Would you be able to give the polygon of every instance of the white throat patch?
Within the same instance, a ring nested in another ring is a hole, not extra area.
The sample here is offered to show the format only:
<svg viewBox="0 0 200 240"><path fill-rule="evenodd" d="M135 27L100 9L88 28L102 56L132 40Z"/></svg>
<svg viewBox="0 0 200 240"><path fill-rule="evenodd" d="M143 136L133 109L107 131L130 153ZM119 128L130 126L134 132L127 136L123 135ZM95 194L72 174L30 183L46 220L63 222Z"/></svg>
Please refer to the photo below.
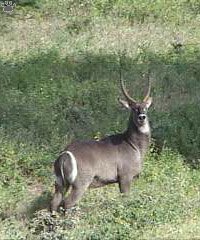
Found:
<svg viewBox="0 0 200 240"><path fill-rule="evenodd" d="M148 134L150 131L149 123L147 121L143 126L139 127L139 131L144 134Z"/></svg>

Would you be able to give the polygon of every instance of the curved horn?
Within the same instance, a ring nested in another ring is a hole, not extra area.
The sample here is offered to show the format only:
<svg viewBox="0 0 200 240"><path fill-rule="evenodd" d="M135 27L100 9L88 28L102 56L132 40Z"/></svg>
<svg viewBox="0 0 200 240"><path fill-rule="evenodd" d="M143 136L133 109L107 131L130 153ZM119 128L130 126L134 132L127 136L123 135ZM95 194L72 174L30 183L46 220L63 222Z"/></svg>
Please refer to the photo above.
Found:
<svg viewBox="0 0 200 240"><path fill-rule="evenodd" d="M150 96L151 88L151 80L149 76L148 77L148 89L146 95L143 100L143 102L146 102Z"/></svg>
<svg viewBox="0 0 200 240"><path fill-rule="evenodd" d="M131 103L136 103L136 101L132 98L131 98L126 90L124 83L122 79L120 79L121 88L124 95L127 100Z"/></svg>
<svg viewBox="0 0 200 240"><path fill-rule="evenodd" d="M129 103L136 103L136 101L132 98L131 98L126 90L124 83L122 79L122 58L120 57L119 61L120 67L119 68L120 82L121 88L124 95L126 99Z"/></svg>

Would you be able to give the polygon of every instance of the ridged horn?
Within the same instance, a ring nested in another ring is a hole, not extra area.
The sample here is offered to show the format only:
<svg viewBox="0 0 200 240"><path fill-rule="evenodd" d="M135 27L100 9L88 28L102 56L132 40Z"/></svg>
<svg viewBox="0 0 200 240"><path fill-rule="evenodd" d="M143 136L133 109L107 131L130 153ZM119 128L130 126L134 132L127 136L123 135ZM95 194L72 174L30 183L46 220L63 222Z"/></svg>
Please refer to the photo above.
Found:
<svg viewBox="0 0 200 240"><path fill-rule="evenodd" d="M122 79L120 79L121 88L123 93L125 97L129 103L136 103L136 101L132 98L131 98L126 89L124 83Z"/></svg>
<svg viewBox="0 0 200 240"><path fill-rule="evenodd" d="M151 83L150 74L148 74L148 88L145 98L144 96L143 102L146 102L150 96L151 88Z"/></svg>

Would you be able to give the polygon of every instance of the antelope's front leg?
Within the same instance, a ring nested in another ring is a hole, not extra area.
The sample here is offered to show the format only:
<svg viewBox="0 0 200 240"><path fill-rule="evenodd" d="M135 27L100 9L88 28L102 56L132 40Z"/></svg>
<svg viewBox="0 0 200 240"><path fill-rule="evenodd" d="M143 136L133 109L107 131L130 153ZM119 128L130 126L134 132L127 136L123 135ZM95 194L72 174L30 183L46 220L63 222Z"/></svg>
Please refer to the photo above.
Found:
<svg viewBox="0 0 200 240"><path fill-rule="evenodd" d="M130 193L130 188L132 180L132 178L134 177L130 176L124 175L126 176L120 176L119 179L119 186L120 192L124 194L125 195L129 195Z"/></svg>

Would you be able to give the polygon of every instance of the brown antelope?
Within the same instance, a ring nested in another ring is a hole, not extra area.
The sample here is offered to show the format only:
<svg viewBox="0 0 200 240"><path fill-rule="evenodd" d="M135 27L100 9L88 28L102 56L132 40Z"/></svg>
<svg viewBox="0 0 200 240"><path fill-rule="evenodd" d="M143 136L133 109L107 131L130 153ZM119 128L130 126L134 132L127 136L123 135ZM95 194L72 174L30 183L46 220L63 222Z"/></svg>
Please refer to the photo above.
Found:
<svg viewBox="0 0 200 240"><path fill-rule="evenodd" d="M73 207L82 197L82 196L88 187L99 187L113 183L119 183L119 188L121 193L128 194L130 190L131 181L140 174L144 156L150 144L150 128L147 116L147 111L151 104L152 100L150 96L150 80L147 93L142 103L138 103L134 99L130 97L125 88L123 81L121 79L121 87L125 100L119 100L123 105L130 110L130 115L127 129L123 133L109 136L98 141L92 140L90 141L76 142L68 146L59 156L54 165L56 178L55 187L55 193L50 208L53 215L63 199L64 195L69 189L71 185L71 192L64 201L64 210Z"/></svg>

